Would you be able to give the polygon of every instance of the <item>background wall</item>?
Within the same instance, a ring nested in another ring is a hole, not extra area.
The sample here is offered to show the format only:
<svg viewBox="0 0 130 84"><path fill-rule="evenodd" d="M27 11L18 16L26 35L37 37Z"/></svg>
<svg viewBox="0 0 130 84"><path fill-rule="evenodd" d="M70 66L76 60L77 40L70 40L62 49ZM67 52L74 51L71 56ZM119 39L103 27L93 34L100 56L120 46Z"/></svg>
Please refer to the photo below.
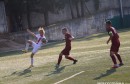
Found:
<svg viewBox="0 0 130 84"><path fill-rule="evenodd" d="M90 16L97 13L111 10L115 10L116 9L120 15L120 5L119 1L121 0L99 0L99 3L96 4L95 3L96 0L88 0L88 2L84 3L83 8L84 6L85 16ZM49 25L50 24L56 23L68 20L71 20L72 18L70 9L69 5L65 5L65 7L58 12L60 13L55 13L49 12L48 16L49 18L48 17L49 21ZM32 12L31 13L31 19L30 17L31 25L32 27L36 27L40 25L44 25L45 21L44 20L44 15L42 13ZM130 4L129 6L130 0L122 0L123 4L122 2L123 6L123 10L127 9L125 8L130 8ZM77 15L76 9L75 6L72 5L72 9L74 10L72 10L74 13L74 17L78 16ZM23 23L24 25L22 26L27 27L27 24L25 23L24 22L28 22L26 20L28 19L24 18L23 18ZM81 7L79 3L78 5L79 13L81 13ZM99 4L99 6L100 7L95 7L98 6L97 4Z"/></svg>

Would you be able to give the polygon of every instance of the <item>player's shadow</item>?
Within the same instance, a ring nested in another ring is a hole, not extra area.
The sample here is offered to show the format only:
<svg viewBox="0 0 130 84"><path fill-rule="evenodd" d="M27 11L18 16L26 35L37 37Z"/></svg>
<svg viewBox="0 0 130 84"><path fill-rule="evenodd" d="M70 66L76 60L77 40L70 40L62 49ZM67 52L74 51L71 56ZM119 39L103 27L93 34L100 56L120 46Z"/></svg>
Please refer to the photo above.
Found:
<svg viewBox="0 0 130 84"><path fill-rule="evenodd" d="M1 78L5 78L10 77L15 75L18 76L22 76L26 75L25 78L26 77L30 77L32 75L28 75L25 74L31 73L31 68L26 68L28 69L24 69L24 70L19 72L17 71L16 71L9 75L3 77Z"/></svg>
<svg viewBox="0 0 130 84"><path fill-rule="evenodd" d="M18 72L16 71L11 74L12 75L24 76L25 75L29 73L31 73L31 68L27 68L27 69L22 70L24 71ZM27 75L27 77L28 77L28 76Z"/></svg>
<svg viewBox="0 0 130 84"><path fill-rule="evenodd" d="M95 78L94 79L94 80L98 80L102 78L110 75L114 73L115 71L116 73L116 69L112 69L112 68L108 70L107 69L106 73L102 74L99 76Z"/></svg>
<svg viewBox="0 0 130 84"><path fill-rule="evenodd" d="M70 66L73 64L68 64L70 65L66 65L54 70L55 71L51 71L51 73L46 75L46 76L50 76L54 74L58 74L62 72L65 68L65 67Z"/></svg>

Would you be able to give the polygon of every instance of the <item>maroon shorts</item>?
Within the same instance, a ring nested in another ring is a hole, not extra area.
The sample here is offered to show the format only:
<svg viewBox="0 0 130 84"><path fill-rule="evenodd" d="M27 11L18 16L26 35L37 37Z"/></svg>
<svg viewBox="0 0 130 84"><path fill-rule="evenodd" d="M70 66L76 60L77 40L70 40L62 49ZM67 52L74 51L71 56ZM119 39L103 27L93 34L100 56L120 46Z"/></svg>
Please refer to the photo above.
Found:
<svg viewBox="0 0 130 84"><path fill-rule="evenodd" d="M114 52L118 52L119 51L120 43L115 43L113 44L112 45L110 51Z"/></svg>
<svg viewBox="0 0 130 84"><path fill-rule="evenodd" d="M70 55L71 47L65 47L62 51L61 53L64 55Z"/></svg>

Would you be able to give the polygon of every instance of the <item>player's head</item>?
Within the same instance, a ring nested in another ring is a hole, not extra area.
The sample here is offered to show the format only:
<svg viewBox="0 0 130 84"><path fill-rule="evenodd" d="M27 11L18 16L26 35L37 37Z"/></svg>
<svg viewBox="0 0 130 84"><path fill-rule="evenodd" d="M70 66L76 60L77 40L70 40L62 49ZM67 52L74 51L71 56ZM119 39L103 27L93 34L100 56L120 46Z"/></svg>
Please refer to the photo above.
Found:
<svg viewBox="0 0 130 84"><path fill-rule="evenodd" d="M38 32L42 35L46 34L45 33L45 31L43 27L39 27Z"/></svg>
<svg viewBox="0 0 130 84"><path fill-rule="evenodd" d="M106 22L106 30L110 30L108 29L111 28L112 24L113 23L109 20L107 21Z"/></svg>
<svg viewBox="0 0 130 84"><path fill-rule="evenodd" d="M69 31L68 30L67 28L63 28L62 31L63 34L65 34Z"/></svg>

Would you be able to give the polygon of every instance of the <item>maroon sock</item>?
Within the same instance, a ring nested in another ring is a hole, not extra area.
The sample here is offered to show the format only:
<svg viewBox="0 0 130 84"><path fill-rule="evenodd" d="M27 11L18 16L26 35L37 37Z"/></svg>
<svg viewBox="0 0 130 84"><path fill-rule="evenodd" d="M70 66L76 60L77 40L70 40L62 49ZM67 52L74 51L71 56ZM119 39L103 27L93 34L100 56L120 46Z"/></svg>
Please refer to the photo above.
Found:
<svg viewBox="0 0 130 84"><path fill-rule="evenodd" d="M120 62L121 64L122 62L122 60L120 55L118 54L116 54L117 57Z"/></svg>
<svg viewBox="0 0 130 84"><path fill-rule="evenodd" d="M76 60L71 57L68 57L65 59L74 60L72 61Z"/></svg>
<svg viewBox="0 0 130 84"><path fill-rule="evenodd" d="M117 64L116 59L114 55L111 56L111 57L114 64Z"/></svg>
<svg viewBox="0 0 130 84"><path fill-rule="evenodd" d="M60 65L62 58L62 56L59 56L58 63L58 65Z"/></svg>

